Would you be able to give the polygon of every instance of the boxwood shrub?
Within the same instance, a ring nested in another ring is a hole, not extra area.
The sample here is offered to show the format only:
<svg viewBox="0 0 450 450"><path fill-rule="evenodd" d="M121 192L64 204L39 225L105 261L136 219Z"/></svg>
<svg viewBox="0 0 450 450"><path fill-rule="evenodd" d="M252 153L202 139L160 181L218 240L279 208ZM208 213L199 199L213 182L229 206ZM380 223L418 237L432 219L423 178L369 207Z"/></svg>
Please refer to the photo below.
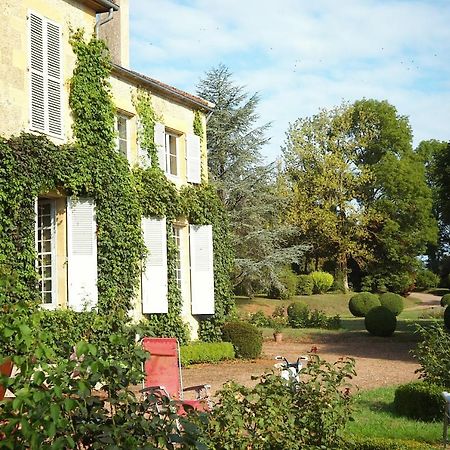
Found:
<svg viewBox="0 0 450 450"><path fill-rule="evenodd" d="M397 322L396 317L389 309L383 306L378 306L371 309L367 314L365 318L365 326L367 331L372 334L377 336L385 337L390 336L395 332Z"/></svg>
<svg viewBox="0 0 450 450"><path fill-rule="evenodd" d="M442 393L445 389L444 387L422 381L415 381L400 386L395 390L394 404L394 408L397 413L415 420L429 421L442 419L444 408L444 401L442 397Z"/></svg>
<svg viewBox="0 0 450 450"><path fill-rule="evenodd" d="M381 294L379 298L381 305L387 308L397 316L403 311L404 307L404 302L403 297L398 294L390 292L385 292L387 293Z"/></svg>
<svg viewBox="0 0 450 450"><path fill-rule="evenodd" d="M351 297L349 301L349 309L353 316L358 317L365 317L369 310L377 306L381 306L380 300L378 296L369 292L360 292Z"/></svg>
<svg viewBox="0 0 450 450"><path fill-rule="evenodd" d="M443 295L440 301L440 305L443 307L450 305L450 293Z"/></svg>
<svg viewBox="0 0 450 450"><path fill-rule="evenodd" d="M235 355L233 344L229 342L192 342L186 345L180 347L181 364L185 366L186 365L197 363L212 363L230 359L234 359Z"/></svg>
<svg viewBox="0 0 450 450"><path fill-rule="evenodd" d="M262 332L255 326L247 322L236 321L225 324L222 329L222 337L224 341L232 343L237 357L253 359L257 358L261 355L263 338L262 337Z"/></svg>

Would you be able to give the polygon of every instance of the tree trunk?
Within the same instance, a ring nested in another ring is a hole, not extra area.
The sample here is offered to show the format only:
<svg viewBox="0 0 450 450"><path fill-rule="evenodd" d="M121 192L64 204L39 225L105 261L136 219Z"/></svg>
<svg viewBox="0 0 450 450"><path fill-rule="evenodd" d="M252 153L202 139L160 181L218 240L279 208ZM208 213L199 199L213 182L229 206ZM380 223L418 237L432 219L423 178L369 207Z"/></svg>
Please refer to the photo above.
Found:
<svg viewBox="0 0 450 450"><path fill-rule="evenodd" d="M342 282L342 287L345 293L349 292L348 278L347 257L346 253L343 255L339 255L338 257L336 274L335 275L336 279Z"/></svg>

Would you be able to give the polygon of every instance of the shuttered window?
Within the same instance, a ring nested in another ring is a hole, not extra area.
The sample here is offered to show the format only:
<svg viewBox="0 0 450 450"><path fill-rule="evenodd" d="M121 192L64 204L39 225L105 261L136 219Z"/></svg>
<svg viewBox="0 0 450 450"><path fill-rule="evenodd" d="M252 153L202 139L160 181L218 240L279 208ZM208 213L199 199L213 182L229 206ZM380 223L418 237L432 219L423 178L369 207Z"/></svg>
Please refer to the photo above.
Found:
<svg viewBox="0 0 450 450"><path fill-rule="evenodd" d="M212 226L208 225L205 226L189 225L190 243L191 279L191 292L192 314L214 314L215 310L214 293L213 253Z"/></svg>
<svg viewBox="0 0 450 450"><path fill-rule="evenodd" d="M142 309L144 314L153 313L168 313L168 296L167 259L167 243L166 218L143 218L142 223L144 241L147 248L148 254L145 264L145 268L142 275Z"/></svg>
<svg viewBox="0 0 450 450"><path fill-rule="evenodd" d="M67 209L68 256L68 299L69 307L77 311L94 308L97 304L98 295L97 288L97 249L95 205L93 199L87 198L68 198Z"/></svg>
<svg viewBox="0 0 450 450"><path fill-rule="evenodd" d="M29 17L30 39L29 65L30 71L30 129L61 137L62 135L62 107L61 103L62 97L61 54L61 26L35 13L30 13Z"/></svg>

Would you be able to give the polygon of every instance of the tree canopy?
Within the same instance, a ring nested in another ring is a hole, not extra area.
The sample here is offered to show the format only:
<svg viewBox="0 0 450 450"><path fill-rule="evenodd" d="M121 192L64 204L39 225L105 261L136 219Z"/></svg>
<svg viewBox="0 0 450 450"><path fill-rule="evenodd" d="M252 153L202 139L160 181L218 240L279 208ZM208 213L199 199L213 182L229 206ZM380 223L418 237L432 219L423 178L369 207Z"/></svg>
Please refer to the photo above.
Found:
<svg viewBox="0 0 450 450"><path fill-rule="evenodd" d="M407 118L398 114L395 108L386 101L368 100L364 99L351 104L346 103L329 110L322 110L312 117L299 119L290 126L284 150L285 173L291 190L291 204L289 220L300 228L306 241L312 245L314 256L334 260L345 288L349 258L355 262L366 277L366 286L375 289L398 283L393 274L405 276L413 270L417 256L424 252L427 244L436 239L436 224L431 212L431 192L425 181L424 163L412 149L412 134Z"/></svg>

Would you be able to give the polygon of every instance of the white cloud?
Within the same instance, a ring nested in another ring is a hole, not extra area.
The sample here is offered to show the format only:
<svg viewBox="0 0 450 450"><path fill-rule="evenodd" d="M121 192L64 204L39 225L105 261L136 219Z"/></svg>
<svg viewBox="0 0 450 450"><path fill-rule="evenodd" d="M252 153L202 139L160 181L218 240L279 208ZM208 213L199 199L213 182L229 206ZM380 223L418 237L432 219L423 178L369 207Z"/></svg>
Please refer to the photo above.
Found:
<svg viewBox="0 0 450 450"><path fill-rule="evenodd" d="M133 0L130 5L132 38L131 45L133 68L192 92L206 70L222 61L230 68L237 83L246 85L248 91L261 93L260 111L261 123L272 121L272 142L265 151L271 160L277 155L289 122L315 112L321 107L330 107L344 100L354 100L360 97L386 99L396 106L399 113L409 115L416 143L425 138L450 139L450 63L448 57L450 53L450 8L445 0L432 2L413 0L348 0L344 2L329 0L281 0L277 3L267 0L151 0Z"/></svg>

